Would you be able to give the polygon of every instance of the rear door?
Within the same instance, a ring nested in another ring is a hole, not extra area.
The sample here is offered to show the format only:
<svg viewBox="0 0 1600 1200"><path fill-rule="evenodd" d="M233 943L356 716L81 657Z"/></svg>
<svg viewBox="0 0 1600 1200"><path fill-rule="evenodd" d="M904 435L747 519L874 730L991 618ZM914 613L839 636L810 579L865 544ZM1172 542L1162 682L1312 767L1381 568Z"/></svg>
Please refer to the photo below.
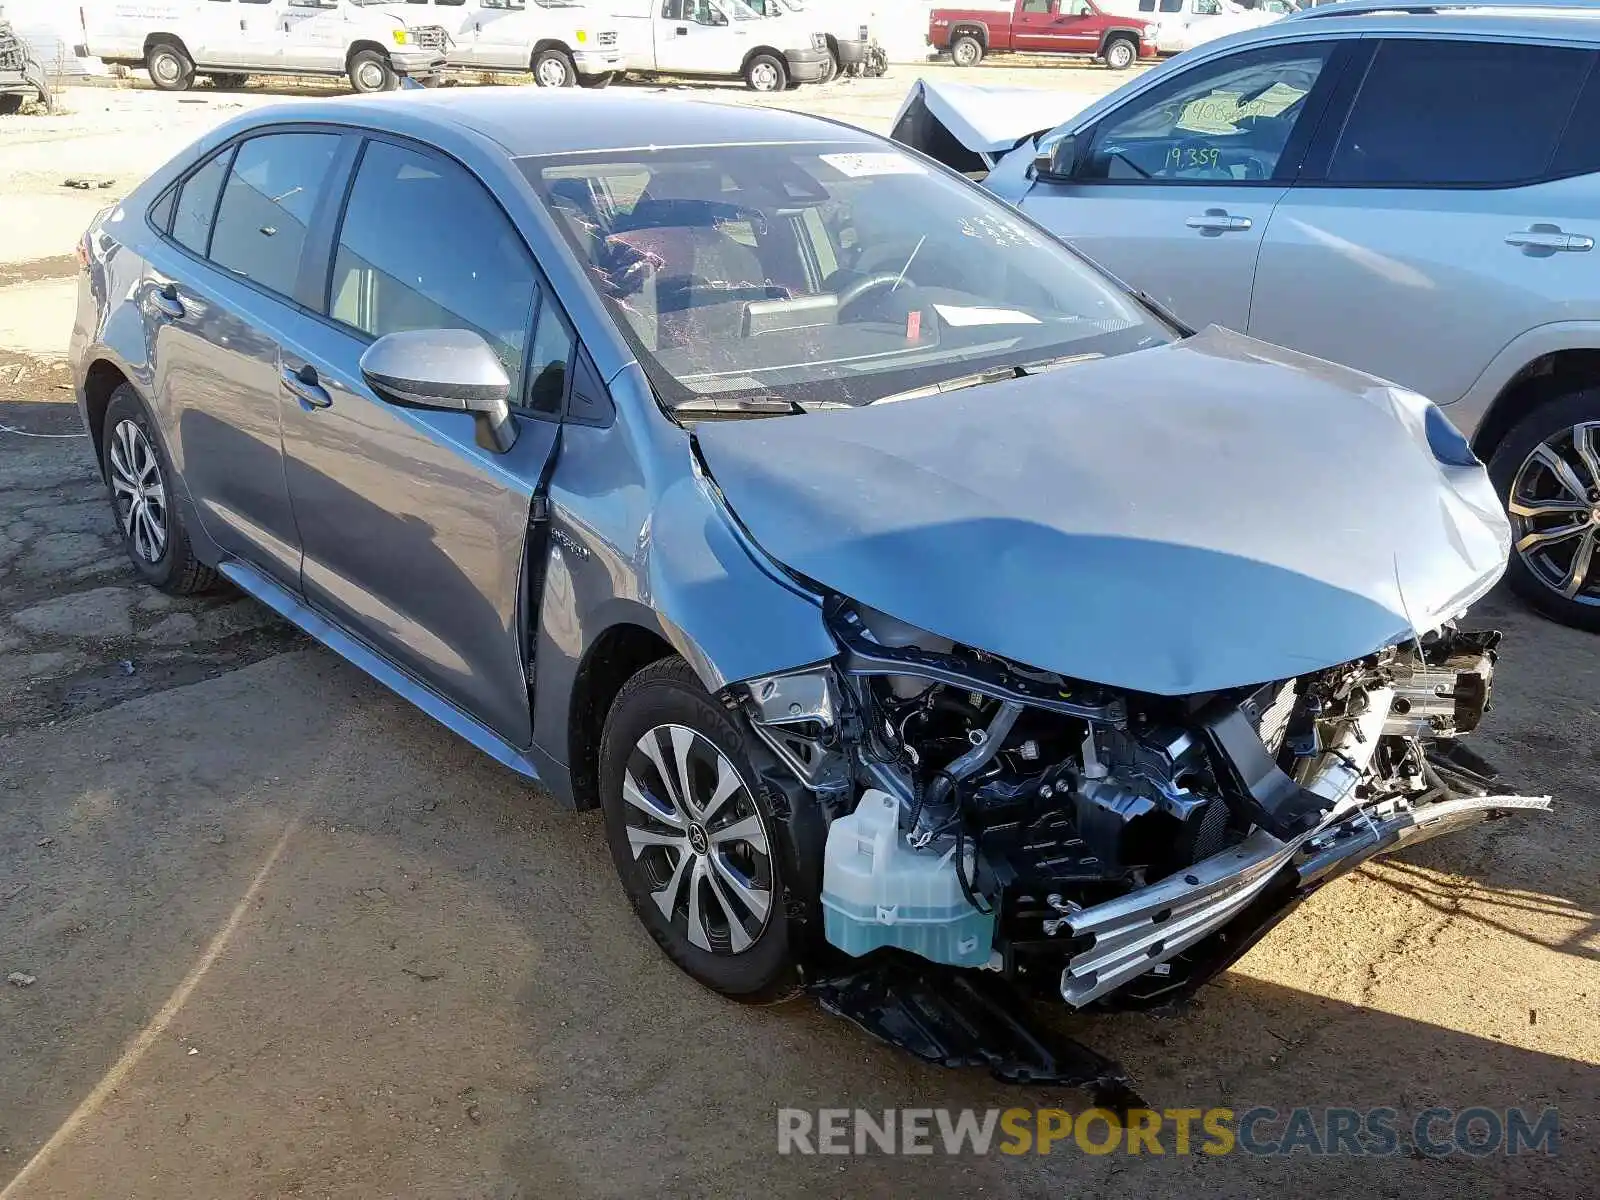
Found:
<svg viewBox="0 0 1600 1200"><path fill-rule="evenodd" d="M532 43L528 36L530 23L526 0L470 0L471 37L469 43L458 38L458 44L471 44L471 60L475 65L506 70L528 70L531 64Z"/></svg>
<svg viewBox="0 0 1600 1200"><path fill-rule="evenodd" d="M307 599L416 679L518 746L528 745L531 733L523 644L523 558L533 499L556 450L574 338L518 233L483 184L457 162L421 146L374 137L367 141L341 218L329 217L324 313L285 354L284 367L294 379L283 403L286 476L304 552L302 582ZM402 409L381 401L363 382L358 361L370 342L393 331L463 327L480 333L499 351L520 403L517 442L506 454L479 447L470 415Z"/></svg>
<svg viewBox="0 0 1600 1200"><path fill-rule="evenodd" d="M1017 50L1040 52L1054 49L1054 41L1057 0L1021 0L1014 12L1012 30L1013 48Z"/></svg>
<svg viewBox="0 0 1600 1200"><path fill-rule="evenodd" d="M1444 404L1462 397L1497 352L1519 334L1547 322L1594 317L1600 297L1600 198L1592 172L1600 167L1600 83L1593 51L1552 45L1395 38L1375 44L1347 118L1329 121L1306 163L1304 177L1274 212L1262 250L1249 329L1253 334L1405 384Z"/></svg>
<svg viewBox="0 0 1600 1200"><path fill-rule="evenodd" d="M329 189L345 139L328 132L286 131L258 135L219 151L181 183L165 253L151 256L151 276L140 299L154 347L155 392L165 399L174 455L205 532L227 553L249 561L290 589L298 590L301 550L284 479L279 404L281 356L303 319L296 299L310 213Z"/></svg>
<svg viewBox="0 0 1600 1200"><path fill-rule="evenodd" d="M1078 135L1078 161L1071 184L1036 182L1022 202L1027 212L1134 287L1147 291L1192 325L1220 324L1241 331L1247 326L1256 261L1269 218L1293 177L1350 43L1319 41L1253 48L1203 62L1128 100Z"/></svg>
<svg viewBox="0 0 1600 1200"><path fill-rule="evenodd" d="M282 32L280 26L281 6L273 0L235 0L224 7L233 10L212 23L226 25L226 51L220 57L230 65L253 67L270 67L276 65L281 55Z"/></svg>
<svg viewBox="0 0 1600 1200"><path fill-rule="evenodd" d="M275 0L274 7L278 14L278 61L284 69L339 73L345 70L347 53L351 40L348 27L352 19L350 3L330 7L326 0Z"/></svg>

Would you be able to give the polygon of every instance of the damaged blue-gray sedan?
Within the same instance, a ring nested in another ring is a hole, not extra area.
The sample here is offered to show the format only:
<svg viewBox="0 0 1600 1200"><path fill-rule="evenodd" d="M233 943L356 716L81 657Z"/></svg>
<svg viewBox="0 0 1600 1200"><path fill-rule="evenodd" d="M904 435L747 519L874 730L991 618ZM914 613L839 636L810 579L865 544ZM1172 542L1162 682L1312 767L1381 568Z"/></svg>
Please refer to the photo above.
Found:
<svg viewBox="0 0 1600 1200"><path fill-rule="evenodd" d="M230 580L567 805L602 808L615 864L639 918L669 956L701 983L744 1000L778 998L822 968L887 948L1033 985L1076 1006L1139 1003L1185 991L1223 967L1306 890L1391 847L1547 800L1496 794L1482 760L1456 745L1487 709L1497 636L1457 624L1505 568L1509 528L1483 469L1451 424L1422 396L1219 329L1191 332L961 177L877 137L817 118L659 96L464 90L262 108L223 125L98 219L88 233L72 353L78 395L133 567L151 586L182 594Z"/></svg>

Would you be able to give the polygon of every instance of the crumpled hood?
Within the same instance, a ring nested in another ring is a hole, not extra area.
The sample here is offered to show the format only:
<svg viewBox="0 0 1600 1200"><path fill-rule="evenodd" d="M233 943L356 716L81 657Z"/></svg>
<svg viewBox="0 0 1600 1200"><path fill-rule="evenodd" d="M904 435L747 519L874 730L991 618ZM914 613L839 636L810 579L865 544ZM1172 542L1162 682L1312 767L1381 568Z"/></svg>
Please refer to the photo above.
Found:
<svg viewBox="0 0 1600 1200"><path fill-rule="evenodd" d="M1180 695L1285 678L1355 659L1448 619L1485 592L1504 570L1510 531L1483 467L1442 463L1429 448L1426 400L1369 376L1214 328L1172 345L938 396L788 418L704 422L694 431L704 460L735 515L766 553L807 579L936 634L1037 668L1141 692Z"/></svg>

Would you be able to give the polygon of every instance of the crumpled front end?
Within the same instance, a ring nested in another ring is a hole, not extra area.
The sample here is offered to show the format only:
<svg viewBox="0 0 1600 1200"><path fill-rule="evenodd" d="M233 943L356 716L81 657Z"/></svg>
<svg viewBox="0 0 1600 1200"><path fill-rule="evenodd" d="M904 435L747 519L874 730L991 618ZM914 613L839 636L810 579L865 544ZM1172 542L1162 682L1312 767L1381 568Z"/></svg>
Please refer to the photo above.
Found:
<svg viewBox="0 0 1600 1200"><path fill-rule="evenodd" d="M812 670L738 684L730 694L797 787L812 792L831 816L821 897L828 943L854 957L891 947L949 966L987 968L1075 1006L1137 1007L1189 991L1227 966L1310 890L1380 853L1521 809L1547 808L1550 799L1501 794L1490 784L1490 769L1456 741L1476 727L1488 706L1499 635L1444 626L1350 663L1260 685L1172 698L1078 682L932 637L886 615L836 597L827 611L841 657Z"/></svg>

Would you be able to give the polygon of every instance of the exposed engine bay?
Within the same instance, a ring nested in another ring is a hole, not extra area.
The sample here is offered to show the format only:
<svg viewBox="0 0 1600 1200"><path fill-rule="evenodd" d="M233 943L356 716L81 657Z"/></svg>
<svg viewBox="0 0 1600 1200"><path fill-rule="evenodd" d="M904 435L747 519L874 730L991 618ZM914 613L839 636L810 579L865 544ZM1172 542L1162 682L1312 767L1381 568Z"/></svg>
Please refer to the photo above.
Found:
<svg viewBox="0 0 1600 1200"><path fill-rule="evenodd" d="M855 956L888 945L949 965L987 968L1081 1007L1147 1004L1191 989L1227 966L1310 889L1379 853L1515 809L1548 807L1549 799L1492 794L1489 766L1454 742L1477 727L1489 703L1498 634L1445 626L1351 663L1259 686L1180 697L1137 694L1075 681L940 639L874 610L836 599L827 616L844 653L828 666L746 684L741 703L756 732L802 786L817 796L831 820L822 895L828 942Z"/></svg>

